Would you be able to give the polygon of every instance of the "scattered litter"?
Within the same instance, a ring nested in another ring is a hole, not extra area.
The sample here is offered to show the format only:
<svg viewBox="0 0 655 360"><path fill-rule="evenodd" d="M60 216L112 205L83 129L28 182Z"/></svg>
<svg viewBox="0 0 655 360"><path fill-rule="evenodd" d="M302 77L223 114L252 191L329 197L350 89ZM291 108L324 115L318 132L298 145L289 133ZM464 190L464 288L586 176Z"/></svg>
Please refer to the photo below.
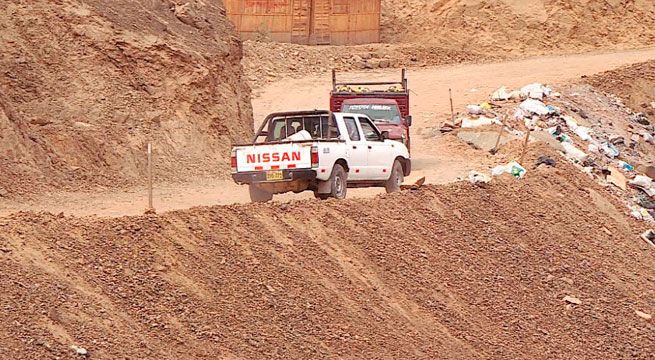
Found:
<svg viewBox="0 0 655 360"><path fill-rule="evenodd" d="M463 118L461 122L461 128L474 128L495 124L502 125L502 123L496 118L489 118L482 116L480 118L476 119Z"/></svg>
<svg viewBox="0 0 655 360"><path fill-rule="evenodd" d="M573 131L584 141L588 141L592 140L592 137L590 135L590 133L591 129L585 127L579 126Z"/></svg>
<svg viewBox="0 0 655 360"><path fill-rule="evenodd" d="M441 132L444 133L453 131L455 128L456 127L454 123L450 121L447 121L443 123L441 128L440 129Z"/></svg>
<svg viewBox="0 0 655 360"><path fill-rule="evenodd" d="M588 146L588 151L591 153L596 154L600 154L600 149L599 145L594 143L590 143Z"/></svg>
<svg viewBox="0 0 655 360"><path fill-rule="evenodd" d="M628 172L634 171L634 167L628 163L622 160L618 162L619 167L625 171Z"/></svg>
<svg viewBox="0 0 655 360"><path fill-rule="evenodd" d="M649 122L647 115L643 113L634 113L630 118L630 120L642 125L647 126L651 125L650 124L650 120Z"/></svg>
<svg viewBox="0 0 655 360"><path fill-rule="evenodd" d="M72 349L75 351L78 356L86 357L88 356L88 352L85 348L76 346L77 345L72 345L71 348Z"/></svg>
<svg viewBox="0 0 655 360"><path fill-rule="evenodd" d="M523 178L527 170L517 162L513 161L505 165L501 165L497 166L492 169L492 176L499 176L505 173L511 174L515 177L519 178Z"/></svg>
<svg viewBox="0 0 655 360"><path fill-rule="evenodd" d="M542 155L537 159L536 166L542 165L542 164L554 167L556 166L556 161L549 157L545 155Z"/></svg>
<svg viewBox="0 0 655 360"><path fill-rule="evenodd" d="M641 238L650 245L654 247L655 247L655 232L651 229L649 229L641 235Z"/></svg>
<svg viewBox="0 0 655 360"><path fill-rule="evenodd" d="M487 102L484 102L480 104L480 108L484 110L490 110L492 109L492 105L491 104Z"/></svg>
<svg viewBox="0 0 655 360"><path fill-rule="evenodd" d="M418 190L425 184L426 178L424 177L420 177L415 183L411 185L401 185L401 190Z"/></svg>
<svg viewBox="0 0 655 360"><path fill-rule="evenodd" d="M589 156L584 152L571 143L563 140L562 144L566 156L571 159L575 160L581 163Z"/></svg>
<svg viewBox="0 0 655 360"><path fill-rule="evenodd" d="M645 189L651 189L652 187L653 179L647 176L641 175L637 175L634 179L630 181L630 185L640 188Z"/></svg>
<svg viewBox="0 0 655 360"><path fill-rule="evenodd" d="M611 158L615 158L615 157L619 156L620 153L618 149L612 144L605 142L601 144L600 149L605 155Z"/></svg>
<svg viewBox="0 0 655 360"><path fill-rule="evenodd" d="M517 108L513 116L515 120L521 120L529 116L529 115L520 108Z"/></svg>
<svg viewBox="0 0 655 360"><path fill-rule="evenodd" d="M471 171L468 176L469 180L472 184L485 184L491 181L490 177L486 175L476 171Z"/></svg>
<svg viewBox="0 0 655 360"><path fill-rule="evenodd" d="M649 210L639 207L635 206L631 206L630 208L631 212L631 216L638 220L642 220L653 223L655 221L652 216L648 211Z"/></svg>
<svg viewBox="0 0 655 360"><path fill-rule="evenodd" d="M563 116L562 118L565 122L568 128L572 130L573 132L578 126L577 121L573 118L569 116Z"/></svg>
<svg viewBox="0 0 655 360"><path fill-rule="evenodd" d="M582 303L583 302L579 299L573 296L565 296L563 299L565 302L576 305L581 305Z"/></svg>
<svg viewBox="0 0 655 360"><path fill-rule="evenodd" d="M494 92L491 97L493 101L505 101L511 99L511 94L506 87L503 86Z"/></svg>
<svg viewBox="0 0 655 360"><path fill-rule="evenodd" d="M477 105L468 105L467 108L467 112L472 115L479 115L483 113L483 110L481 106Z"/></svg>
<svg viewBox="0 0 655 360"><path fill-rule="evenodd" d="M607 169L610 171L610 175L607 176L607 181L612 184L623 190L627 190L627 179L618 169L611 167Z"/></svg>
<svg viewBox="0 0 655 360"><path fill-rule="evenodd" d="M520 108L524 111L530 113L538 115L546 115L550 112L546 105L542 101L532 99L528 99L520 104Z"/></svg>
<svg viewBox="0 0 655 360"><path fill-rule="evenodd" d="M547 105L546 108L548 109L548 113L551 114L559 114L560 110L560 109L552 105Z"/></svg>
<svg viewBox="0 0 655 360"><path fill-rule="evenodd" d="M638 310L635 310L636 315L646 320L651 320L653 316L647 313L642 312Z"/></svg>
<svg viewBox="0 0 655 360"><path fill-rule="evenodd" d="M624 145L625 143L625 139L623 136L617 135L610 135L609 138L609 143L610 143L617 146L620 145Z"/></svg>
<svg viewBox="0 0 655 360"><path fill-rule="evenodd" d="M537 99L541 100L545 96L549 96L552 91L551 89L538 83L533 83L535 84L530 84L523 87L520 91L527 96L532 99Z"/></svg>
<svg viewBox="0 0 655 360"><path fill-rule="evenodd" d="M642 190L643 191L638 191L636 195L635 196L636 203L640 206L646 209L651 210L655 210L655 202L647 192Z"/></svg>

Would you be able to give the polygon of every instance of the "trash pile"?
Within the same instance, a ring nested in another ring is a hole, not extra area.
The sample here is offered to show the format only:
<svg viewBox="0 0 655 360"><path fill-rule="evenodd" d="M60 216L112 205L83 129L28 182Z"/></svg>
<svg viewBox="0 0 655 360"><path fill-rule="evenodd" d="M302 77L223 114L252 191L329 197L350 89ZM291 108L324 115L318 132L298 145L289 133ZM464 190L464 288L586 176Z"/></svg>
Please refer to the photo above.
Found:
<svg viewBox="0 0 655 360"><path fill-rule="evenodd" d="M592 119L583 111L572 106L562 95L546 85L535 83L514 91L503 86L493 93L488 101L467 106L466 112L457 116L455 122L445 122L441 128L441 132L449 132L458 128L467 129L500 124L504 129L499 132L505 131L524 136L526 131L530 131L530 140L552 138L548 142L570 162L604 186L612 187L612 191L624 198L630 213L635 218L655 223L655 167L649 165L646 152L655 152L655 148L644 150L644 145L655 146L654 134L655 130L646 117L629 109L617 100L610 105L622 109L629 120L628 129L630 136L621 135L612 132L613 124L604 124L598 119ZM524 165L515 161L492 169L492 176L508 173L518 178L522 178L526 172ZM551 159L543 159L537 163L554 166L555 161ZM471 182L480 182L479 176L471 176Z"/></svg>

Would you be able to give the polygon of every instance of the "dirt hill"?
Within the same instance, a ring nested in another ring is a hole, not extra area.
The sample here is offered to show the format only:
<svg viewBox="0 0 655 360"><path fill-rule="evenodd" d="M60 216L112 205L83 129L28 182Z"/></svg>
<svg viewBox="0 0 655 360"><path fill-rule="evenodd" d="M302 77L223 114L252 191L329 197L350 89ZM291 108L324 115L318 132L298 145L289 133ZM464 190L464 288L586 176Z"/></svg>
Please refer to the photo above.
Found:
<svg viewBox="0 0 655 360"><path fill-rule="evenodd" d="M105 1L93 0L40 1L4 1L0 6L0 117L0 195L19 194L45 188L75 188L93 185L115 186L139 182L145 171L145 147L149 140L155 145L158 178L175 180L198 174L220 174L226 171L227 148L232 140L246 138L252 130L252 114L249 90L242 79L241 46L225 16L220 2L193 1L189 2L130 0Z"/></svg>
<svg viewBox="0 0 655 360"><path fill-rule="evenodd" d="M644 225L625 216L625 207L585 176L560 160L555 168L530 169L526 179L501 178L483 188L465 182L365 200L291 203L202 208L151 216L108 219L63 217L46 214L20 213L0 220L0 286L5 290L0 300L0 358L40 358L72 355L71 346L82 347L97 359L124 358L174 359L187 358L532 358L649 358L655 351L653 320L645 319L655 312L655 263L652 250L638 237Z"/></svg>
<svg viewBox="0 0 655 360"><path fill-rule="evenodd" d="M651 121L655 121L655 61L649 61L594 75L586 79L586 82L607 93L617 95L624 103L635 111L646 113L650 117Z"/></svg>
<svg viewBox="0 0 655 360"><path fill-rule="evenodd" d="M576 52L599 49L642 47L652 45L655 39L655 2L647 0L614 0L592 1L540 0L417 0L401 1L383 0L383 10L382 25L384 42L417 42L439 44L447 44L454 49L474 49L483 54L537 54L557 52Z"/></svg>

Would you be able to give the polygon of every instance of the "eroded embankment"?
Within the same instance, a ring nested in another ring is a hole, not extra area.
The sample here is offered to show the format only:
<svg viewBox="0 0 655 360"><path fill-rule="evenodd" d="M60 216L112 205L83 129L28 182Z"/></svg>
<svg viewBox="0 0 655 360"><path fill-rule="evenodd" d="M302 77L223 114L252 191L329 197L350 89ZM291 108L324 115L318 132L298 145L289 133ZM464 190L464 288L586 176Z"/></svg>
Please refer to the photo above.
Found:
<svg viewBox="0 0 655 360"><path fill-rule="evenodd" d="M200 208L157 215L110 219L62 217L48 214L21 213L0 220L0 287L4 290L0 302L0 358L38 358L72 354L71 345L83 346L96 358L323 358L327 357L372 358L616 358L628 356L645 359L655 353L654 324L635 312L655 313L655 262L652 251L638 237L643 225L625 216L623 207L598 186L562 163L556 168L531 169L526 179L501 178L483 187L460 183L364 200L293 203ZM564 296L579 298L580 304L565 303Z"/></svg>

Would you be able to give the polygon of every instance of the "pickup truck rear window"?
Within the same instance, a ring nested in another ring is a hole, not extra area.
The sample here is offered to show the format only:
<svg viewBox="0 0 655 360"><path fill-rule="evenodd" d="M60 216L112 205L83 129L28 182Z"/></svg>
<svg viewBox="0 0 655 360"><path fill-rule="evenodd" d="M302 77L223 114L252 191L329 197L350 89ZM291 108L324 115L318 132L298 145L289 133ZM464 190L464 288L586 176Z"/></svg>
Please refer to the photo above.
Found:
<svg viewBox="0 0 655 360"><path fill-rule="evenodd" d="M362 114L366 115L378 123L385 123L397 125L401 123L401 115L397 105L379 104L346 104L342 107L344 112Z"/></svg>
<svg viewBox="0 0 655 360"><path fill-rule="evenodd" d="M303 130L309 132L313 139L330 139L339 137L339 132L336 126L329 124L328 117L326 116L307 116L303 117L298 117L278 118L271 120L269 127L267 141L270 142L283 140Z"/></svg>

